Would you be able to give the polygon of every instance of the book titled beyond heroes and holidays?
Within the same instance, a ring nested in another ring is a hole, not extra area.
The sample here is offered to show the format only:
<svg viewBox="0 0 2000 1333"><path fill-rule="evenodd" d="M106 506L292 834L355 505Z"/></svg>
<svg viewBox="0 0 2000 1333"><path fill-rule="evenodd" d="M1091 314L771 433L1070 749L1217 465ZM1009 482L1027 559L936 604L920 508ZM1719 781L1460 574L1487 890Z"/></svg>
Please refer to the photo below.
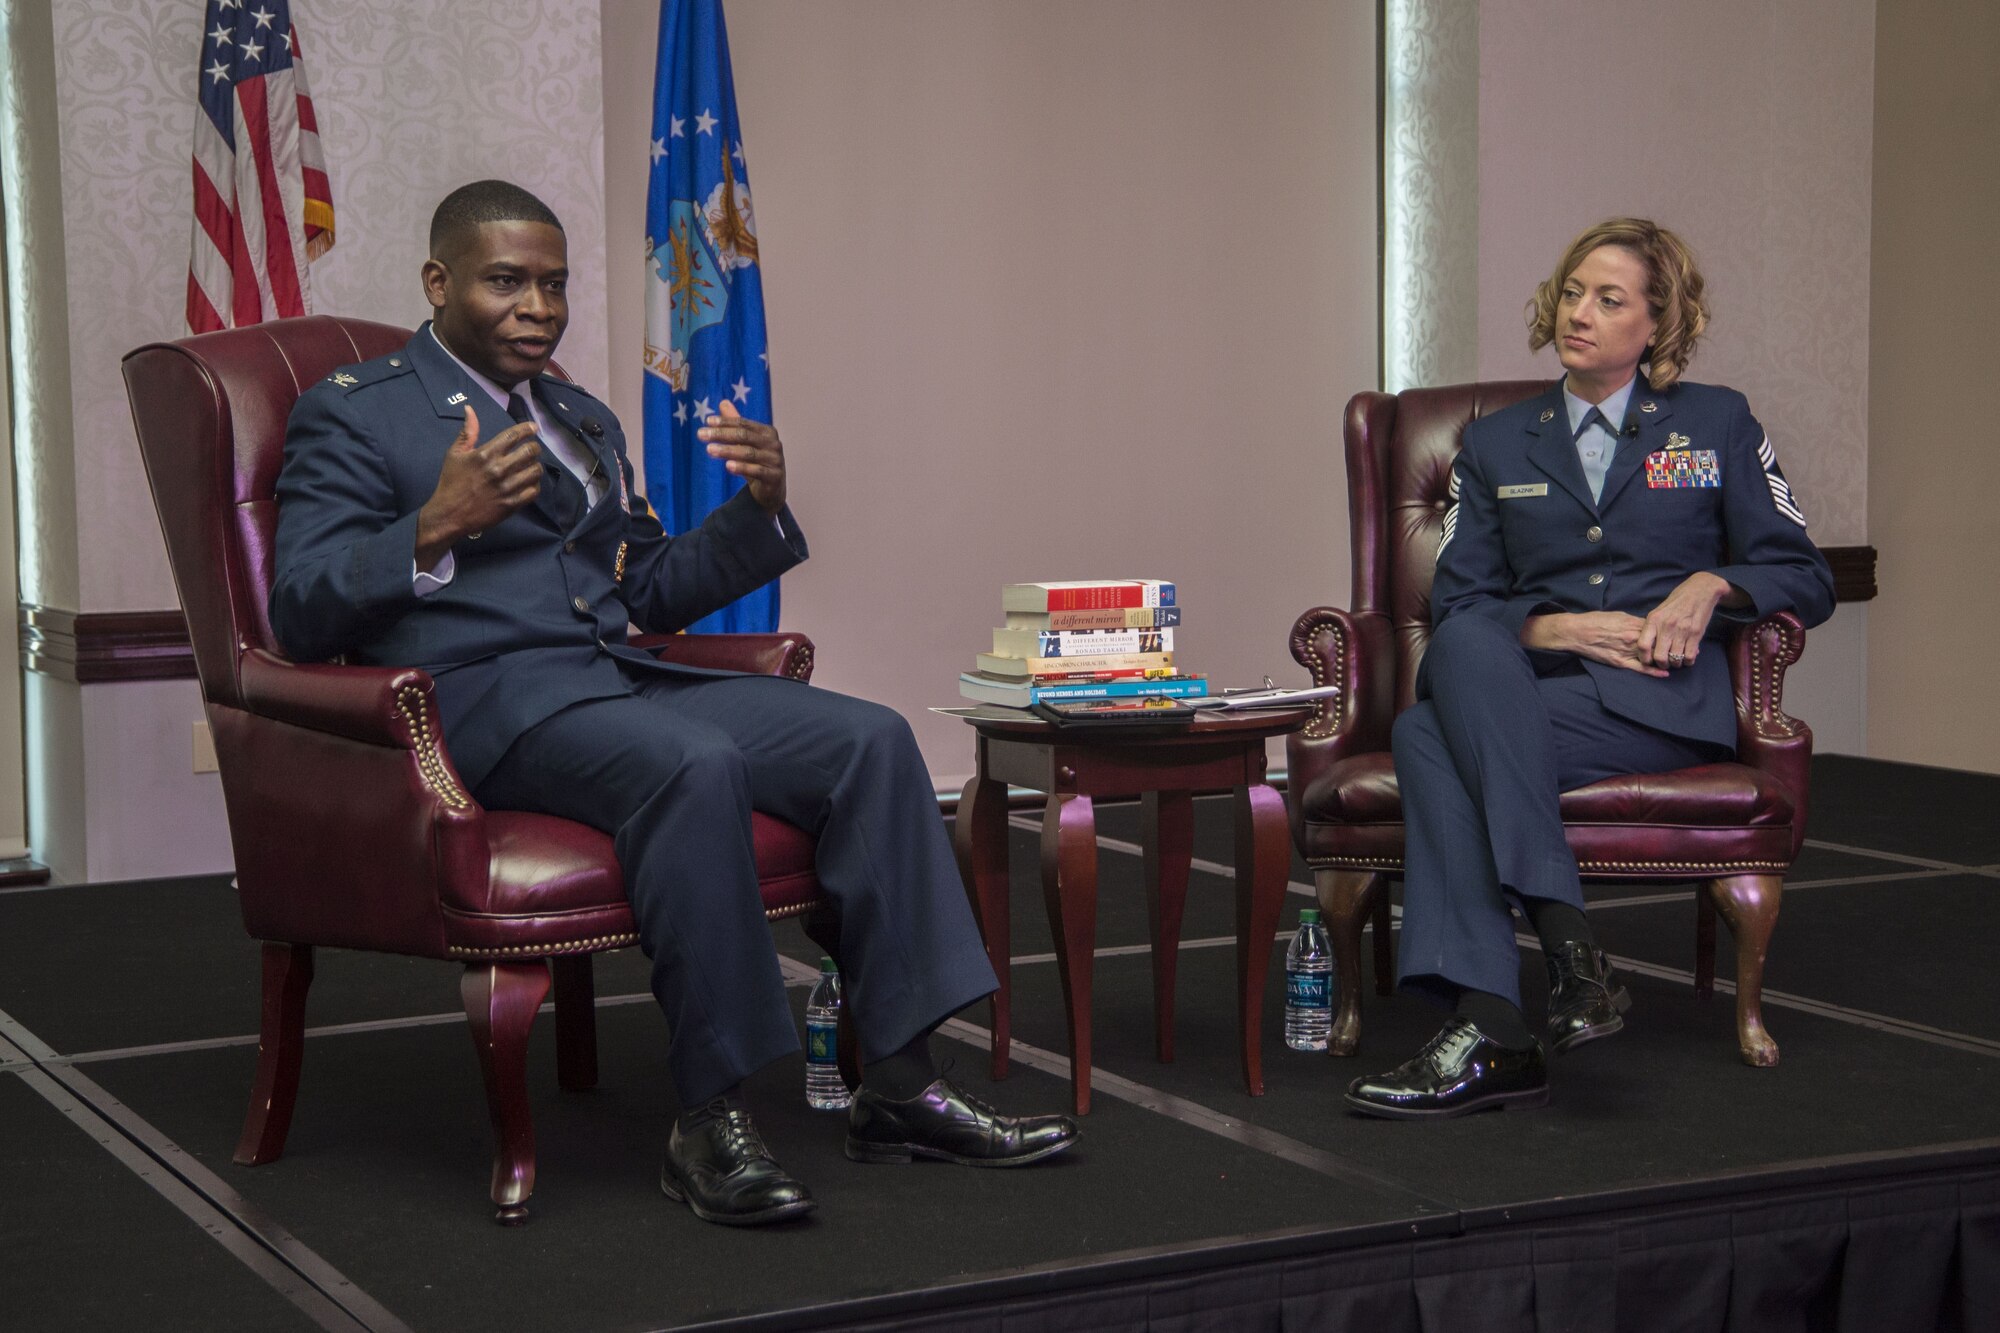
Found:
<svg viewBox="0 0 2000 1333"><path fill-rule="evenodd" d="M977 702L1025 709L1044 701L1120 698L1190 698L1207 696L1207 678L1176 669L1174 636L1183 616L1173 582L1143 579L1070 581L1010 584L1001 590L1005 625L994 628L992 651L977 654L974 670L960 675L960 695Z"/></svg>

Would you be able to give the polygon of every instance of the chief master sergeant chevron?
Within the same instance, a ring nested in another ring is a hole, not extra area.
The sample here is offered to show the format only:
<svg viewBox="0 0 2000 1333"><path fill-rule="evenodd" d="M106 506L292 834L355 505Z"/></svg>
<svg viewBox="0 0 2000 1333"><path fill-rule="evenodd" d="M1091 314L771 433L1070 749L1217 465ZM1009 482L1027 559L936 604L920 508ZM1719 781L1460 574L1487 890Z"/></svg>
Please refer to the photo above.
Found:
<svg viewBox="0 0 2000 1333"><path fill-rule="evenodd" d="M705 1220L745 1226L797 1217L814 1209L812 1196L770 1158L739 1095L743 1078L799 1045L758 894L749 819L756 808L817 834L819 878L835 909L838 955L866 1067L849 1119L847 1153L857 1161L908 1161L915 1154L977 1165L1019 1165L1067 1148L1078 1132L1067 1117L1002 1117L937 1076L927 1046L933 1028L995 986L935 805L933 786L906 722L892 710L786 679L668 665L627 644L627 627L673 632L764 584L808 555L789 506L780 436L725 404L700 436L746 485L695 530L669 536L635 492L623 433L608 407L546 369L568 322L566 237L554 214L530 193L503 181L479 181L447 195L434 214L421 286L435 315L398 354L339 371L302 395L290 421L280 479L271 626L294 658L422 667L433 674L441 719L458 772L482 805L569 817L611 834L670 1037L668 1060L684 1110L670 1132L660 1185Z"/></svg>

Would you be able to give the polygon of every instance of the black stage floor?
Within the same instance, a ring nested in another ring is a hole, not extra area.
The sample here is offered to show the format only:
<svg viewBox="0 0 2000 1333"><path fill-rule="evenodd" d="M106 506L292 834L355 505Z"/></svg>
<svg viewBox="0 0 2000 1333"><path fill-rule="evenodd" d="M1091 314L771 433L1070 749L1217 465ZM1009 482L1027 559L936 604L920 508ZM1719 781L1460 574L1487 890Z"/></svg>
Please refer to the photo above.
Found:
<svg viewBox="0 0 2000 1333"><path fill-rule="evenodd" d="M1847 1328L2000 1327L2000 979L1990 960L2000 916L2000 778L1825 756L1816 762L1812 838L1791 879L1768 969L1767 1016L1784 1062L1755 1071L1737 1061L1729 998L1692 998L1692 892L1682 885L1596 891L1592 914L1636 998L1626 1034L1558 1062L1549 1109L1428 1124L1369 1121L1341 1109L1345 1080L1408 1055L1438 1023L1419 1001L1370 997L1359 1060L1295 1055L1281 1043L1281 944L1275 942L1264 1055L1269 1095L1245 1096L1236 1067L1227 803L1202 800L1182 958L1176 1064L1154 1061L1135 809L1103 808L1094 1109L1078 1148L1041 1168L1008 1172L855 1166L842 1157L840 1118L807 1110L796 1058L756 1078L752 1101L768 1143L822 1201L815 1220L759 1233L705 1226L659 1194L653 1178L673 1098L662 1059L664 1029L634 950L599 959L601 1088L581 1095L556 1089L551 1023L539 1024L532 1072L541 1166L531 1225L506 1231L487 1220L488 1125L451 965L322 951L299 1111L282 1161L250 1171L229 1162L255 1057L257 955L221 877L0 894L0 1326L24 1329L647 1329L718 1321L744 1327L918 1325L993 1328ZM1068 1091L1060 999L1026 814L1015 829L1015 1074L997 1086L986 1077L982 1004L939 1045L968 1087L1010 1110L1060 1109ZM811 944L785 926L780 949L810 964ZM1298 865L1287 925L1312 898Z"/></svg>

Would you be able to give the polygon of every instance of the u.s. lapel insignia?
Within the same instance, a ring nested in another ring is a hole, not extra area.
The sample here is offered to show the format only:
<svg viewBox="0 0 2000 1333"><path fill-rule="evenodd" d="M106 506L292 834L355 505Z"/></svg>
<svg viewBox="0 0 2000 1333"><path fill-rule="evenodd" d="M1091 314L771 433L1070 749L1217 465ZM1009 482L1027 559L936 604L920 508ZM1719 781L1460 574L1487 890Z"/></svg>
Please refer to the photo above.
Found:
<svg viewBox="0 0 2000 1333"><path fill-rule="evenodd" d="M344 372L337 372L330 377L332 383L342 387L350 387L359 383L357 378Z"/></svg>
<svg viewBox="0 0 2000 1333"><path fill-rule="evenodd" d="M1652 400L1646 400L1640 404L1640 408L1641 412L1649 414L1653 413L1657 410L1657 406Z"/></svg>
<svg viewBox="0 0 2000 1333"><path fill-rule="evenodd" d="M1545 423L1551 420L1555 414L1552 407L1544 410L1539 419L1540 422Z"/></svg>
<svg viewBox="0 0 2000 1333"><path fill-rule="evenodd" d="M1668 436L1667 447L1671 449L1684 449L1690 446L1689 437L1674 431Z"/></svg>
<svg viewBox="0 0 2000 1333"><path fill-rule="evenodd" d="M625 570L627 551L627 543L621 540L616 554L614 569L614 581L621 584Z"/></svg>
<svg viewBox="0 0 2000 1333"><path fill-rule="evenodd" d="M446 403L448 406L461 404L467 401L467 395L463 392L458 392L447 398Z"/></svg>

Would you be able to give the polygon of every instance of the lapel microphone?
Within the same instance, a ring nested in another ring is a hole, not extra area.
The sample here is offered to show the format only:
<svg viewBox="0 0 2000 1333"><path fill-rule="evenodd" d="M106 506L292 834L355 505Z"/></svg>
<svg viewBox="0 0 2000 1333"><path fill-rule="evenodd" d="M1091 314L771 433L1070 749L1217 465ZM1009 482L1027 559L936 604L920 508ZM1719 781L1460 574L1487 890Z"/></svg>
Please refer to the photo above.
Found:
<svg viewBox="0 0 2000 1333"><path fill-rule="evenodd" d="M594 438L600 438L605 434L603 425L596 418L585 418L579 424L584 433ZM1636 433L1636 427L1633 427L1634 433Z"/></svg>

